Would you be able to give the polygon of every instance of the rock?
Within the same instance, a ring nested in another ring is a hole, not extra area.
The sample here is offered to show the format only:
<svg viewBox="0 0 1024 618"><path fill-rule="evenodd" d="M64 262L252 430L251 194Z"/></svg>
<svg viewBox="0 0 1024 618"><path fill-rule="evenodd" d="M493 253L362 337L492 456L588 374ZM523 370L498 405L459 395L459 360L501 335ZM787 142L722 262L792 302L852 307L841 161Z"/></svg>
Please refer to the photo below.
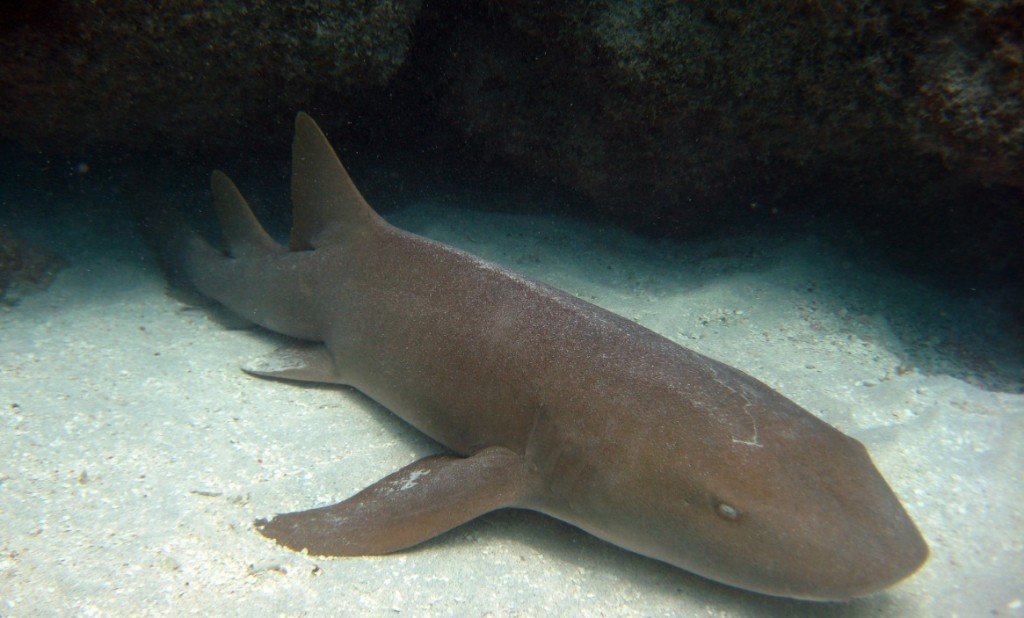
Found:
<svg viewBox="0 0 1024 618"><path fill-rule="evenodd" d="M71 151L105 145L182 150L211 140L227 142L228 136L246 133L244 128L272 116L284 119L286 127L296 110L307 105L314 94L333 93L338 100L386 83L405 59L411 25L419 10L420 0L378 1L334 0L312 3L219 0L121 1L113 2L36 0L31 2L4 3L0 18L0 134L42 150Z"/></svg>
<svg viewBox="0 0 1024 618"><path fill-rule="evenodd" d="M0 303L9 304L16 304L18 299L28 293L40 291L48 287L57 273L67 265L66 261L53 251L32 245L18 238L6 227L0 225Z"/></svg>
<svg viewBox="0 0 1024 618"><path fill-rule="evenodd" d="M1024 188L1024 95L1021 56L1023 2L900 3L782 0L754 3L731 1L667 2L663 0L558 0L542 3L506 3L503 14L472 18L442 45L447 75L456 75L440 105L454 124L504 157L585 191L598 203L619 210L645 204L655 225L717 222L723 210L764 209L813 193L815 179L849 193L878 195L878 203L893 202L892 187L904 184L918 203L960 194L977 179Z"/></svg>
<svg viewBox="0 0 1024 618"><path fill-rule="evenodd" d="M741 217L768 218L785 213L844 214L910 263L938 269L953 261L963 273L1010 273L1024 264L1017 241L1024 229L1024 0L958 0L887 3L876 0L692 0L557 0L533 2L383 0L306 3L173 0L157 3L36 0L0 6L0 135L43 152L73 152L105 146L152 155L168 150L191 154L197 145L231 150L238 157L281 152L296 110L305 109L320 118L334 140L379 152L384 143L394 148L388 157L424 158L403 166L400 179L420 172L436 183L435 166L465 182L467 162L492 164L520 197L530 184L512 176L525 172L543 188L568 187L592 209L609 212L628 225L662 235L715 229ZM388 176L379 185L400 184Z"/></svg>

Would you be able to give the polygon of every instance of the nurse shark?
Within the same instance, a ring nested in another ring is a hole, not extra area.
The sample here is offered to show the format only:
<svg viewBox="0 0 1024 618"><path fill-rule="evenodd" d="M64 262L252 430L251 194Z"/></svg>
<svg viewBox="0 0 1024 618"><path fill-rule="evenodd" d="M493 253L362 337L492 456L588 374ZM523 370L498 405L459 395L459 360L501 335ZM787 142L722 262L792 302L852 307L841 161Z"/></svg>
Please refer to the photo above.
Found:
<svg viewBox="0 0 1024 618"><path fill-rule="evenodd" d="M164 238L164 257L201 292L245 319L298 340L244 369L258 376L353 386L452 451L415 461L340 503L256 521L258 531L287 548L327 556L377 555L406 549L498 508L523 508L554 516L621 547L726 584L771 595L816 600L845 600L879 591L913 574L929 556L925 541L861 443L825 423L750 375L679 345L634 322L554 288L454 248L392 227L366 203L316 123L302 112L296 118L292 174L293 226L287 247L279 244L264 231L235 185L220 171L211 176L215 205L227 251L218 250L182 226Z"/></svg>

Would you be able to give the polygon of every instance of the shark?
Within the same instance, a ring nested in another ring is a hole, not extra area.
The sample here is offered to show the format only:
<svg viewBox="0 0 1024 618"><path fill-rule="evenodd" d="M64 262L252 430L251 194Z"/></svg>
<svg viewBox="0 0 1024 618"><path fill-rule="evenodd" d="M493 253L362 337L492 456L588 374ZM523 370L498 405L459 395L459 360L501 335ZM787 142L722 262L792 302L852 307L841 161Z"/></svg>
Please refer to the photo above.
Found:
<svg viewBox="0 0 1024 618"><path fill-rule="evenodd" d="M190 228L168 235L164 256L197 290L244 319L296 341L242 368L258 377L353 386L450 450L413 462L339 503L254 521L259 532L286 548L322 556L382 555L410 548L486 513L505 508L527 509L553 516L620 547L728 585L769 595L821 601L845 600L876 593L912 575L928 559L929 547L862 445L745 372L684 347L628 319L545 284L447 245L393 227L365 201L318 125L304 112L295 119L291 187L294 215L287 246L276 242L262 227L237 187L220 171L212 173L212 194L225 241L219 250Z"/></svg>

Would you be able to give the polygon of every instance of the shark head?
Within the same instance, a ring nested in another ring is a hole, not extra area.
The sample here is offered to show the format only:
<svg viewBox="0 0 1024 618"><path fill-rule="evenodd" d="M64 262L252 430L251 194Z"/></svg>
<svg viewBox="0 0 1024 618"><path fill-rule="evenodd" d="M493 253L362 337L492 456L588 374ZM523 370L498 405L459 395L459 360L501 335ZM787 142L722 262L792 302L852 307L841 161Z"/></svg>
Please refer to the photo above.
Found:
<svg viewBox="0 0 1024 618"><path fill-rule="evenodd" d="M756 444L735 444L719 453L721 466L706 475L685 476L686 457L674 471L674 482L664 484L678 493L667 491L659 499L662 508L650 510L653 529L672 530L672 534L660 534L649 554L721 582L773 595L816 600L841 600L868 595L893 585L916 571L928 556L927 546L904 508L875 467L863 445L831 428L817 430L815 435L775 437L767 426Z"/></svg>
<svg viewBox="0 0 1024 618"><path fill-rule="evenodd" d="M633 416L630 430L611 431L620 440L603 448L600 459L617 463L613 466L584 465L567 503L574 513L565 519L583 521L585 529L618 545L723 583L775 596L832 601L865 596L888 587L914 573L928 557L928 547L902 505L874 465L865 447L748 375L706 358L713 377L701 381L687 380L685 389L650 392L643 402L613 402L617 405L647 405L642 423Z"/></svg>

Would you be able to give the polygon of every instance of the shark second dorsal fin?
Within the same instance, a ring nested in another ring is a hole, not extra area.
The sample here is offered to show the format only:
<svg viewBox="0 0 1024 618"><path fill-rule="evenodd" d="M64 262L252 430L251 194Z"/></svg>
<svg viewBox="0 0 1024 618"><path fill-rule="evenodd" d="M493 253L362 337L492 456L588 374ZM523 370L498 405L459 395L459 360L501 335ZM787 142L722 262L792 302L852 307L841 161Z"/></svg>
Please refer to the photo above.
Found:
<svg viewBox="0 0 1024 618"><path fill-rule="evenodd" d="M341 237L364 226L375 225L382 221L361 195L323 133L310 116L301 112L296 116L292 176L293 226L289 242L290 250L309 250Z"/></svg>
<svg viewBox="0 0 1024 618"><path fill-rule="evenodd" d="M278 244L268 235L252 212L246 201L232 181L223 173L218 170L213 172L211 179L215 208L229 252L234 257L250 257L268 254L281 253L286 250Z"/></svg>

